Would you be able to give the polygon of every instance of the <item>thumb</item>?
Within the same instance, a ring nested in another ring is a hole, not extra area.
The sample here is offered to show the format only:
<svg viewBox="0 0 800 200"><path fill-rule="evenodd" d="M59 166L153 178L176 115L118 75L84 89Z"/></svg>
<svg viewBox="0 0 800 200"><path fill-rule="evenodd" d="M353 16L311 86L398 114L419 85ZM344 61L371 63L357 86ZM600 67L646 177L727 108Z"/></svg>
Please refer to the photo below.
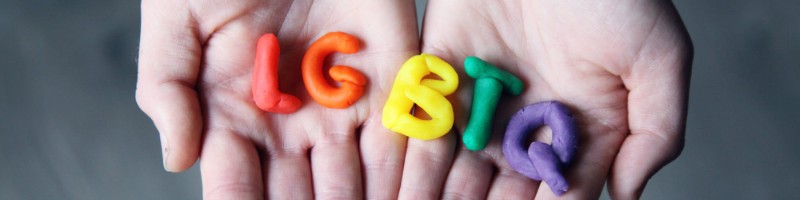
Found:
<svg viewBox="0 0 800 200"><path fill-rule="evenodd" d="M632 66L630 73L622 76L626 86L630 91L628 97L628 115L630 135L626 137L615 160L609 181L609 193L613 199L638 199L641 195L648 180L659 170L673 160L677 158L683 149L688 90L688 83L692 57L692 45L673 6L667 13L672 12L672 17L664 17L666 23L659 23L653 29L654 37L661 37L656 41L648 43L642 48L638 62Z"/></svg>
<svg viewBox="0 0 800 200"><path fill-rule="evenodd" d="M198 39L191 27L191 15L185 1L153 1L143 0L142 5L142 26L139 57L139 69L136 94L136 99L139 106L153 121L160 134L164 166L165 170L172 172L179 172L191 167L198 158L202 123L200 108L195 87L199 69L201 49Z"/></svg>

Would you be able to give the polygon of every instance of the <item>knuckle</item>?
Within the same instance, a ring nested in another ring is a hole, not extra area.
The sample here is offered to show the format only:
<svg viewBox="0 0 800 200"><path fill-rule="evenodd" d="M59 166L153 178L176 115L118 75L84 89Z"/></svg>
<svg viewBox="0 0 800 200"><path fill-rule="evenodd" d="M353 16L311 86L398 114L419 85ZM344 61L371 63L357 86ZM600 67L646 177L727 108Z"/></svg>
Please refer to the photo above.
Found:
<svg viewBox="0 0 800 200"><path fill-rule="evenodd" d="M337 146L342 145L354 144L355 142L355 135L351 133L345 132L327 132L322 134L322 137L319 145Z"/></svg>
<svg viewBox="0 0 800 200"><path fill-rule="evenodd" d="M204 189L204 199L227 199L233 197L239 197L259 195L262 191L260 189L251 184L247 184L242 182L230 182L212 186Z"/></svg>
<svg viewBox="0 0 800 200"><path fill-rule="evenodd" d="M463 191L445 191L442 196L442 199L447 200L461 200L474 199L478 199L477 197L471 196L467 194Z"/></svg>
<svg viewBox="0 0 800 200"><path fill-rule="evenodd" d="M148 97L147 93L146 95L146 90L140 87L137 87L135 91L135 100L137 104L137 105L143 112L147 113Z"/></svg>
<svg viewBox="0 0 800 200"><path fill-rule="evenodd" d="M341 186L333 186L321 190L315 193L315 198L323 200L334 200L359 199L363 199L358 196L359 192L352 188Z"/></svg>
<svg viewBox="0 0 800 200"><path fill-rule="evenodd" d="M401 199L438 199L438 193L434 191L434 189L433 188L423 187L417 187L404 184L402 184L400 190L400 194L403 194Z"/></svg>
<svg viewBox="0 0 800 200"><path fill-rule="evenodd" d="M667 161L668 162L674 161L676 159L681 155L684 149L685 145L685 140L682 136L681 138L677 139L673 142L672 153L668 156Z"/></svg>
<svg viewBox="0 0 800 200"><path fill-rule="evenodd" d="M373 158L365 159L364 167L366 171L380 171L380 172L396 170L401 168L402 167L402 163L395 159L385 156L380 156L382 157L377 157Z"/></svg>

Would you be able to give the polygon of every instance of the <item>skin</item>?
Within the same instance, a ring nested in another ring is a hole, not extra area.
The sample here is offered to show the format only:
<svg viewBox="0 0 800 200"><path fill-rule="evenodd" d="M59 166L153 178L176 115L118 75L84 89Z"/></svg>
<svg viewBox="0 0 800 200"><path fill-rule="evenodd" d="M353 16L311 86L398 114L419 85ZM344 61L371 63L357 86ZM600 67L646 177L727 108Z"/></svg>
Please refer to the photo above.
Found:
<svg viewBox="0 0 800 200"><path fill-rule="evenodd" d="M638 199L647 181L653 174L680 154L683 146L688 84L692 53L690 39L673 5L668 1L609 1L479 1L431 0L427 6L422 35L422 52L439 56L457 69L463 80L468 80L463 70L463 58L473 55L481 58L520 77L525 83L525 91L517 98L502 97L498 108L494 124L505 124L514 112L525 105L548 100L557 100L567 105L574 114L580 128L578 151L572 165L564 171L571 188L563 195L557 198L545 184L527 178L511 169L503 157L501 143L505 125L497 125L487 148L478 152L471 152L454 142L458 134L450 134L440 141L421 148L426 150L414 150L410 140L408 152L425 151L435 155L407 154L406 163L418 160L448 161L456 154L451 166L437 166L418 173L448 173L446 177L433 176L427 177L411 174L416 170L405 168L402 185L414 183L421 188L443 188L442 192L432 191L424 198L466 199L597 199L607 182L612 199ZM472 98L472 81L464 81L452 99L456 117L455 133L464 130ZM549 129L539 129L536 140L549 141ZM410 191L401 190L402 197Z"/></svg>
<svg viewBox="0 0 800 200"><path fill-rule="evenodd" d="M165 170L175 172L186 170L199 158L204 199L320 199L357 198L386 199L395 198L399 190L407 138L382 127L380 113L391 89L392 77L406 59L419 53L418 34L413 1L267 1L253 0L169 1L143 0L142 5L142 27L136 99L140 107L154 122L161 136ZM347 109L329 109L315 102L305 89L301 73L301 60L309 45L324 34L335 31L347 32L361 40L360 50L354 54L333 54L327 57L329 64L351 66L370 79L364 87L364 95ZM251 81L257 40L263 33L275 33L279 39L281 51L278 70L280 91L296 96L303 102L302 108L291 114L276 114L261 111L252 100Z"/></svg>
<svg viewBox="0 0 800 200"><path fill-rule="evenodd" d="M494 124L505 124L513 112L527 104L548 100L559 100L571 108L581 128L578 153L571 168L565 171L571 189L560 198L573 199L596 198L607 181L613 199L634 199L639 196L650 176L679 155L683 145L687 92L692 50L688 36L673 6L667 1L475 1L431 0L426 11L421 47L418 42L413 1L288 1L266 2L256 0L166 1L144 0L142 4L142 30L136 99L141 108L154 122L160 133L166 171L178 172L187 169L199 158L205 199L331 199L335 198L404 199L505 199L556 198L546 187L515 172L505 163L500 146L504 125L495 125L493 137L485 150L473 153L459 145L458 133L467 123L473 90L471 81L463 81L456 93L448 97L455 108L456 124L452 133L436 140L422 141L392 133L381 126L381 110L391 90L392 80L402 63L420 50L438 56L453 65L462 80L470 80L462 70L465 56L475 55L520 77L526 84L525 90L518 98L501 97ZM358 37L362 43L360 51L352 55L333 54L329 59L331 64L352 66L368 78L363 97L347 109L328 109L314 102L305 91L299 65L306 47L317 38L331 31L343 31ZM252 101L250 90L255 44L260 34L274 32L281 42L280 90L298 97L305 104L292 115L271 114L259 110ZM547 141L546 129L541 130L538 140Z"/></svg>

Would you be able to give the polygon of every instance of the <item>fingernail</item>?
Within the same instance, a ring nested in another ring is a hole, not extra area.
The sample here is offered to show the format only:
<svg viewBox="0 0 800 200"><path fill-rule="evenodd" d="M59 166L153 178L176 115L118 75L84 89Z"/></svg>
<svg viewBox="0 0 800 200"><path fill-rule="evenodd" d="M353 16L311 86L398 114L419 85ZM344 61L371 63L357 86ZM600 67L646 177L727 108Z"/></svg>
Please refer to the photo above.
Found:
<svg viewBox="0 0 800 200"><path fill-rule="evenodd" d="M162 153L162 164L165 171L170 172L171 172L168 167L167 163L169 155L169 147L165 134L159 134L160 136L161 147Z"/></svg>

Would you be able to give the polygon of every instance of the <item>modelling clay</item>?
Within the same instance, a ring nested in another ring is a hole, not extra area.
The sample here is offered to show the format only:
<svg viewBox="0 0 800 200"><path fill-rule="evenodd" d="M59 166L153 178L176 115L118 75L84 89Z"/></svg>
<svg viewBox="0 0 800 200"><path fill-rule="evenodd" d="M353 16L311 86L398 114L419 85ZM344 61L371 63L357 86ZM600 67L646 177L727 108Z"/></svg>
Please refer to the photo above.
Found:
<svg viewBox="0 0 800 200"><path fill-rule="evenodd" d="M252 79L252 85L251 90L255 104L262 110L269 112L280 113L292 113L299 109L302 103L297 97L280 92L278 88L278 65L280 50L279 44L277 38L272 34L265 34L257 41L255 64Z"/></svg>
<svg viewBox="0 0 800 200"><path fill-rule="evenodd" d="M551 189L556 195L560 195L567 191L569 185L561 171L570 163L576 152L578 140L577 135L577 126L566 106L556 101L549 101L528 105L513 115L508 125L503 143L503 152L510 166L520 173L534 180L542 180L549 185ZM552 130L552 145L536 141L531 144L527 151L522 148L528 134L543 125L549 126Z"/></svg>
<svg viewBox="0 0 800 200"><path fill-rule="evenodd" d="M359 48L359 40L353 36L340 32L331 32L320 38L311 45L304 56L302 64L302 70L303 80L307 90L312 98L323 106L331 108L344 108L348 107L357 101L362 95L367 80L365 76L357 70L350 67L337 65L330 68L329 73L331 77L334 81L340 82L340 87L334 87L328 83L323 74L322 68L326 56L334 52L349 54L357 52Z"/></svg>
<svg viewBox="0 0 800 200"><path fill-rule="evenodd" d="M395 79L389 98L385 104L382 116L382 122L385 127L395 132L411 137L423 140L435 139L447 134L452 127L454 118L453 107L444 96L451 94L458 88L458 76L452 66L435 56L427 54L421 54L411 58L402 65ZM415 103L425 111L432 118L428 120L420 119L410 114ZM441 80L426 78L430 73L440 76Z"/></svg>
<svg viewBox="0 0 800 200"><path fill-rule="evenodd" d="M462 138L466 148L473 151L481 150L485 148L488 143L492 130L492 122L497 104L500 98L501 92L504 90L509 94L516 96L522 93L523 89L523 84L521 80L512 74L496 67L474 56L470 56L465 59L464 65L467 75L476 79L474 90L471 114L466 128L463 133Z"/></svg>

